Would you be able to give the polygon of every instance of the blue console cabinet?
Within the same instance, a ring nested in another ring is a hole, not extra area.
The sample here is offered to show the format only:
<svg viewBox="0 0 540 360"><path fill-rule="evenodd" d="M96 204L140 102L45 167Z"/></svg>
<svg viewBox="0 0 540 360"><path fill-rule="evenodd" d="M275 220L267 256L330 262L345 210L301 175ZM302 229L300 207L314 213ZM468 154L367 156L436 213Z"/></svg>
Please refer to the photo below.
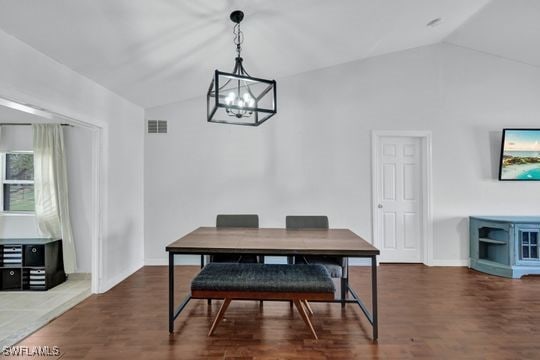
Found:
<svg viewBox="0 0 540 360"><path fill-rule="evenodd" d="M512 278L520 278L524 275L533 274L540 274L540 256L539 252L540 228L540 217L496 216L472 216L470 220L470 267L479 271L495 275Z"/></svg>

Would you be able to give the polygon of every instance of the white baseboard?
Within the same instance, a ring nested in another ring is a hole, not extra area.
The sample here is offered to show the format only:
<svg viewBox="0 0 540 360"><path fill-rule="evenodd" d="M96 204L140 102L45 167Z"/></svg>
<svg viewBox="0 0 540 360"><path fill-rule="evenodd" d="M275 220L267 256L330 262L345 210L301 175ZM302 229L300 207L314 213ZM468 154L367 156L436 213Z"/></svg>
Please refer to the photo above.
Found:
<svg viewBox="0 0 540 360"><path fill-rule="evenodd" d="M200 266L200 255L176 255L175 258L175 265L196 265ZM144 266L168 266L168 258L144 258Z"/></svg>
<svg viewBox="0 0 540 360"><path fill-rule="evenodd" d="M455 260L441 259L439 260L433 260L428 266L437 266L460 267L469 267L469 260ZM183 256L176 256L175 261L175 265L200 265L200 255L185 255ZM164 266L168 265L168 259L164 258L147 258L144 262L144 266ZM349 266L371 266L371 260L367 258L349 258ZM267 256L265 258L265 262L275 264L286 263L286 257L279 257Z"/></svg>
<svg viewBox="0 0 540 360"><path fill-rule="evenodd" d="M175 259L175 265L200 265L200 255L178 255ZM168 258L147 258L143 261L145 266L168 266ZM286 264L287 258L284 256L265 256L265 263L270 264ZM352 258L348 261L350 266L370 266L371 264L370 259L360 258Z"/></svg>
<svg viewBox="0 0 540 360"><path fill-rule="evenodd" d="M105 281L102 281L99 287L98 292L99 293L104 293L106 292L130 276L144 266L140 263L133 266L129 269Z"/></svg>
<svg viewBox="0 0 540 360"><path fill-rule="evenodd" d="M145 258L144 261L144 266L164 266L168 265L168 259L164 258Z"/></svg>
<svg viewBox="0 0 540 360"><path fill-rule="evenodd" d="M76 280L90 280L91 278L91 273L70 273L72 274L68 274L69 279Z"/></svg>
<svg viewBox="0 0 540 360"><path fill-rule="evenodd" d="M371 266L371 259L367 258L349 258L349 266Z"/></svg>
<svg viewBox="0 0 540 360"><path fill-rule="evenodd" d="M200 266L200 255L177 255L175 258L175 265L190 265ZM168 266L168 258L147 258L143 261L145 266ZM284 256L265 256L265 263L276 264L286 264L288 259Z"/></svg>
<svg viewBox="0 0 540 360"><path fill-rule="evenodd" d="M270 264L287 264L287 257L285 256L265 256L265 263Z"/></svg>
<svg viewBox="0 0 540 360"><path fill-rule="evenodd" d="M469 260L454 260L442 259L436 260L438 259L433 259L431 262L430 266L437 266L458 267L468 267L469 265Z"/></svg>

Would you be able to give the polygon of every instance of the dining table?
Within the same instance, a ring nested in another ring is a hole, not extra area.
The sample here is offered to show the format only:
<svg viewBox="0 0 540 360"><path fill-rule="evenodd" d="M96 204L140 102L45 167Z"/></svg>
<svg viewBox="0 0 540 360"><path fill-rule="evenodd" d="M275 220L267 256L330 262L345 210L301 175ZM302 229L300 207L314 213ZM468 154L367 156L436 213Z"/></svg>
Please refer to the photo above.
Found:
<svg viewBox="0 0 540 360"><path fill-rule="evenodd" d="M372 327L372 338L375 342L378 337L377 260L380 251L367 241L349 229L294 229L272 228L233 228L199 227L165 247L168 253L169 299L169 332L174 333L174 322L192 298L189 292L176 308L174 301L174 271L176 255L201 255L201 268L205 266L204 255L229 254L268 256L335 256L353 258L369 258L371 266L371 309L368 308L347 281L345 282L347 298L336 299L324 302L351 303L358 305Z"/></svg>

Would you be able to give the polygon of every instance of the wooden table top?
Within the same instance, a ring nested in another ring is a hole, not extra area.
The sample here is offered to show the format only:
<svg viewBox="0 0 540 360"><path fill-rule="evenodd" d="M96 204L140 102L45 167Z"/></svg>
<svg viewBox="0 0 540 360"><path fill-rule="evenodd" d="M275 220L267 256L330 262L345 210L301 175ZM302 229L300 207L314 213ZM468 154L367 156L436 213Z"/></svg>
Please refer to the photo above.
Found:
<svg viewBox="0 0 540 360"><path fill-rule="evenodd" d="M379 250L365 240L348 229L290 229L268 228L229 228L201 227L165 247L166 251L179 254L218 254L231 253L267 255L331 255L356 257L379 255Z"/></svg>

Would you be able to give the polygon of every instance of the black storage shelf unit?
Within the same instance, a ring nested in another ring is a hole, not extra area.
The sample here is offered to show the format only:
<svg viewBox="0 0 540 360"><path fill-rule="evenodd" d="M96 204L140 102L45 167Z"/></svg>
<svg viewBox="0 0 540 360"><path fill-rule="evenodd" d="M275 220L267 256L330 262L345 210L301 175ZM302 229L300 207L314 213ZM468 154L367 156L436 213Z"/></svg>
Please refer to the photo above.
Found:
<svg viewBox="0 0 540 360"><path fill-rule="evenodd" d="M52 288L66 280L63 263L62 244L62 240L58 239L51 239L34 238L30 239L0 239L0 290L5 291L27 290L32 291L42 291Z"/></svg>

